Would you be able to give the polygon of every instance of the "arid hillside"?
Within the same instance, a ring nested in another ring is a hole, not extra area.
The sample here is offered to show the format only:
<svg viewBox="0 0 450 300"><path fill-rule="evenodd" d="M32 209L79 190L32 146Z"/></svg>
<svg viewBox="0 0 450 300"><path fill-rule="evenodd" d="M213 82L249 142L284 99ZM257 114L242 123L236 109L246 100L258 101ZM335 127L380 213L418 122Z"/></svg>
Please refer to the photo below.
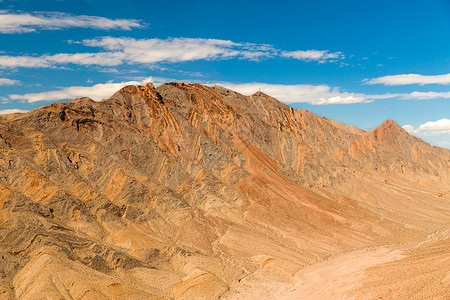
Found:
<svg viewBox="0 0 450 300"><path fill-rule="evenodd" d="M267 299L429 299L450 299L450 151L430 145L408 133L390 119L368 132L314 114L306 110L294 109L263 93L244 96L227 89L196 84L168 83L155 88L151 85L125 87L108 99L98 102L85 98L49 105L24 114L11 114L0 117L0 299Z"/></svg>

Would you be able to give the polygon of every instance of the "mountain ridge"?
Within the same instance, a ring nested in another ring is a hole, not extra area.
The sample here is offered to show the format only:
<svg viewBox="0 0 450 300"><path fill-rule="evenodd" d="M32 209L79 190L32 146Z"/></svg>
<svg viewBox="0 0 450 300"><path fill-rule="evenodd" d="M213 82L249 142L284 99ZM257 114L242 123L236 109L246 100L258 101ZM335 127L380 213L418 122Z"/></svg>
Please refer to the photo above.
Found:
<svg viewBox="0 0 450 300"><path fill-rule="evenodd" d="M352 125L348 125L328 118L322 117L313 113L306 109L292 108L294 110L305 111L306 113L310 113L314 115L328 120L332 123L336 124L336 127L351 127L356 130L350 130L348 131L365 133L367 132L386 131L390 128L404 132L410 134L405 130L392 119L388 119L376 127L372 129L367 131L359 128ZM15 116L19 117L20 116L40 109L43 107L39 107L32 111L26 112L20 112L7 114L0 117L7 118L11 118ZM279 103L275 98L262 92L256 92L249 97L263 97L272 99ZM69 101L72 102L82 101L97 102L103 102L109 99L104 99L100 101L95 101L88 97L82 97ZM123 92L132 93L136 86L132 85L128 85L120 89L118 92ZM169 82L162 85L186 85L185 83L175 82ZM156 89L151 82L146 84L153 89ZM48 105L51 106L60 103L68 103L66 102L56 102L58 103ZM449 150L443 147L435 146L431 147L437 147L445 150ZM234 91L226 89L219 87L222 89L233 92ZM197 85L201 86L201 84L193 84ZM214 88L220 88L215 86Z"/></svg>
<svg viewBox="0 0 450 300"><path fill-rule="evenodd" d="M50 294L57 297L119 298L123 297L192 299L196 297L233 299L244 298L271 298L286 291L296 280L294 274L342 253L370 247L421 242L431 233L446 228L450 222L449 191L450 151L421 142L390 121L366 132L316 115L306 110L294 109L262 93L245 96L227 89L196 84L170 83L156 87L152 85L124 87L108 99L97 102L82 97L67 103L57 103L23 114L0 117L0 252L8 260L0 269L5 276L0 282L0 288L11 298L38 298ZM359 293L373 293L370 287ZM437 242L445 243L447 239L440 237Z"/></svg>

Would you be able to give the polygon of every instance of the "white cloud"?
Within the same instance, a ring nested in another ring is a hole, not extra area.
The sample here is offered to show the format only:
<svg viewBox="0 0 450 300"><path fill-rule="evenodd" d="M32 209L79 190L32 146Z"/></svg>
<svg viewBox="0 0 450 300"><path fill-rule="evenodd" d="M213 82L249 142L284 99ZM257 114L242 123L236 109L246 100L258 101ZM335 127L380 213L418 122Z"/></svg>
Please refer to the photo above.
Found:
<svg viewBox="0 0 450 300"><path fill-rule="evenodd" d="M212 60L236 58L241 59L256 60L275 55L276 50L268 45L259 45L247 43L243 44L226 40L191 38L149 39L117 38L110 37L106 37L99 39L84 40L82 43L86 46L103 48L104 52L88 53L61 53L52 55L34 56L0 56L0 67L49 67L67 64L109 66L117 66L123 64L152 64L160 62L169 62L173 63L177 62L197 60Z"/></svg>
<svg viewBox="0 0 450 300"><path fill-rule="evenodd" d="M450 119L449 119L444 118L436 121L427 122L423 124L420 125L416 128L410 125L407 125L401 126L410 133L415 135L422 136L430 136L446 134L450 134Z"/></svg>
<svg viewBox="0 0 450 300"><path fill-rule="evenodd" d="M101 48L101 52L85 53L59 53L51 55L31 56L10 56L6 55L0 56L0 68L25 67L35 68L40 67L51 67L68 64L106 66L110 67L125 64L144 64L149 66L153 64L166 62L173 63L198 60L215 60L234 59L257 60L280 56L311 61L325 62L344 58L340 52L331 53L327 51L309 50L305 51L283 52L268 44L238 43L227 40L192 38L146 39L103 37L98 39L87 39L80 42L69 42L83 44L84 46Z"/></svg>
<svg viewBox="0 0 450 300"><path fill-rule="evenodd" d="M159 62L176 62L198 60L227 59L231 58L252 59L258 59L271 56L277 51L269 45L259 45L248 43L237 43L227 40L191 38L150 39L117 38L111 37L102 37L104 38L85 40L81 42L85 45L93 47L100 47L117 55L122 57L123 60L129 63L144 63L149 64Z"/></svg>
<svg viewBox="0 0 450 300"><path fill-rule="evenodd" d="M49 61L47 61L45 57L22 56L13 56L1 55L0 58L0 68L26 67L32 68L45 67L50 67L51 65Z"/></svg>
<svg viewBox="0 0 450 300"><path fill-rule="evenodd" d="M0 78L0 86L16 85L21 83L20 82L19 80L14 80L6 78Z"/></svg>
<svg viewBox="0 0 450 300"><path fill-rule="evenodd" d="M341 52L330 53L328 50L309 50L303 51L299 50L297 51L285 51L281 53L281 56L284 57L288 58L292 58L305 61L317 61L323 63L328 61L332 61L345 58Z"/></svg>
<svg viewBox="0 0 450 300"><path fill-rule="evenodd" d="M218 85L225 87L246 95L250 95L258 91L261 91L287 104L303 102L320 105L331 104L339 104L362 103L371 102L367 95L340 91L340 89L336 87L331 87L327 85L310 85L306 84L290 85L277 84L257 83L234 84L230 83L218 83Z"/></svg>
<svg viewBox="0 0 450 300"><path fill-rule="evenodd" d="M124 53L113 53L99 52L97 53L77 53L73 54L65 53L61 53L53 55L47 55L35 57L36 56L14 56L0 55L0 68L12 68L16 67L39 68L45 68L54 67L60 65L70 64L83 65L112 66L116 66L122 64L124 59Z"/></svg>
<svg viewBox="0 0 450 300"><path fill-rule="evenodd" d="M439 146L450 149L450 141L441 141L437 143Z"/></svg>
<svg viewBox="0 0 450 300"><path fill-rule="evenodd" d="M0 56L0 68L13 68L17 67L38 68L44 68L55 67L59 65L72 64L81 65L112 66L117 66L123 63L124 57L124 53L115 53L99 52L97 53L76 53L72 54L66 53L61 53L53 55L47 55L35 57L36 56Z"/></svg>
<svg viewBox="0 0 450 300"><path fill-rule="evenodd" d="M18 13L15 13L10 11L0 10L0 33L12 34L13 33L23 33L34 32L39 29L44 30L57 30L67 28L73 28L77 27L82 28L105 29L111 29L130 30L133 28L139 28L144 26L141 21L130 19L109 19L104 17L80 15L74 15L65 13L53 12Z"/></svg>
<svg viewBox="0 0 450 300"><path fill-rule="evenodd" d="M47 56L41 58L50 65L60 65L68 64L87 65L110 66L116 66L122 64L124 57L123 53L113 53L100 52L96 53L77 53L73 54L63 53Z"/></svg>
<svg viewBox="0 0 450 300"><path fill-rule="evenodd" d="M442 99L450 99L450 92L422 92L402 93L370 94L357 93L342 91L337 87L331 87L327 85L311 85L307 84L289 85L278 84L256 83L233 84L231 83L219 83L217 84L236 91L246 95L250 95L260 90L265 93L287 104L292 103L305 102L318 105L337 104L368 103L381 99L419 100Z"/></svg>
<svg viewBox="0 0 450 300"><path fill-rule="evenodd" d="M450 92L433 92L429 91L431 92L422 92L400 93L388 93L384 94L364 95L369 99L374 99L372 100L381 99L393 99L395 98L401 100L421 100L444 99L450 99Z"/></svg>
<svg viewBox="0 0 450 300"><path fill-rule="evenodd" d="M151 77L140 81L132 81L116 83L110 82L101 84L97 84L92 86L76 86L68 87L57 90L50 91L37 93L30 93L21 95L15 94L9 95L9 99L14 100L20 100L29 102L48 101L61 100L74 99L80 97L89 97L97 101L104 99L109 97L123 87L127 85L142 85L149 82L153 82Z"/></svg>
<svg viewBox="0 0 450 300"><path fill-rule="evenodd" d="M15 109L6 109L4 110L0 110L0 115L2 115L14 113L23 113L27 112L27 110Z"/></svg>
<svg viewBox="0 0 450 300"><path fill-rule="evenodd" d="M450 92L411 92L413 93L401 94L394 94L397 95L400 99L407 100L420 100L441 99L450 99Z"/></svg>
<svg viewBox="0 0 450 300"><path fill-rule="evenodd" d="M382 84L391 86L396 85L403 85L416 84L420 85L431 84L450 84L450 74L436 75L432 75L426 76L428 75L410 74L401 74L399 75L393 75L375 78L365 81L366 84Z"/></svg>
<svg viewBox="0 0 450 300"><path fill-rule="evenodd" d="M412 134L414 134L414 127L412 125L408 124L405 125L401 127L406 130L408 132Z"/></svg>

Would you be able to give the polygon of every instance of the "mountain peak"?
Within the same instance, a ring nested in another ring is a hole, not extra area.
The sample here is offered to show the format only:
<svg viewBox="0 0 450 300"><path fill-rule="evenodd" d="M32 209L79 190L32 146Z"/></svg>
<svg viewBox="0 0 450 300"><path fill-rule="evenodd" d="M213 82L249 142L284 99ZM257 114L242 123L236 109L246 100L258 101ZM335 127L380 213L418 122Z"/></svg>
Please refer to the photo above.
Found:
<svg viewBox="0 0 450 300"><path fill-rule="evenodd" d="M253 92L252 96L265 97L272 97L267 94L261 91L258 91L254 93Z"/></svg>
<svg viewBox="0 0 450 300"><path fill-rule="evenodd" d="M369 131L368 134L372 136L375 140L382 142L386 141L388 139L395 139L400 135L409 134L404 129L393 120L389 119L387 120L377 127Z"/></svg>
<svg viewBox="0 0 450 300"><path fill-rule="evenodd" d="M382 123L379 127L392 128L400 128L401 130L401 126L397 124L394 120L390 119L387 119L386 121Z"/></svg>

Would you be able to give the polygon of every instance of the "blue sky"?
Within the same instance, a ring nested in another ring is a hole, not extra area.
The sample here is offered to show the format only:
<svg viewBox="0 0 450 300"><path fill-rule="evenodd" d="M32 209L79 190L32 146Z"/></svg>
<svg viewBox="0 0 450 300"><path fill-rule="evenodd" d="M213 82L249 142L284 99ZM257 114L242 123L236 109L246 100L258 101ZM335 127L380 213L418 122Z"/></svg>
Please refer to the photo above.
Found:
<svg viewBox="0 0 450 300"><path fill-rule="evenodd" d="M296 108L306 108L318 114L368 130L377 126L387 119L393 119L410 132L434 145L450 148L450 0L414 1L320 1L154 1L76 0L32 1L0 0L0 114L22 110L28 110L57 101L89 96L96 100L106 98L125 84L141 84L147 82L183 81L225 86L246 94L261 90Z"/></svg>

